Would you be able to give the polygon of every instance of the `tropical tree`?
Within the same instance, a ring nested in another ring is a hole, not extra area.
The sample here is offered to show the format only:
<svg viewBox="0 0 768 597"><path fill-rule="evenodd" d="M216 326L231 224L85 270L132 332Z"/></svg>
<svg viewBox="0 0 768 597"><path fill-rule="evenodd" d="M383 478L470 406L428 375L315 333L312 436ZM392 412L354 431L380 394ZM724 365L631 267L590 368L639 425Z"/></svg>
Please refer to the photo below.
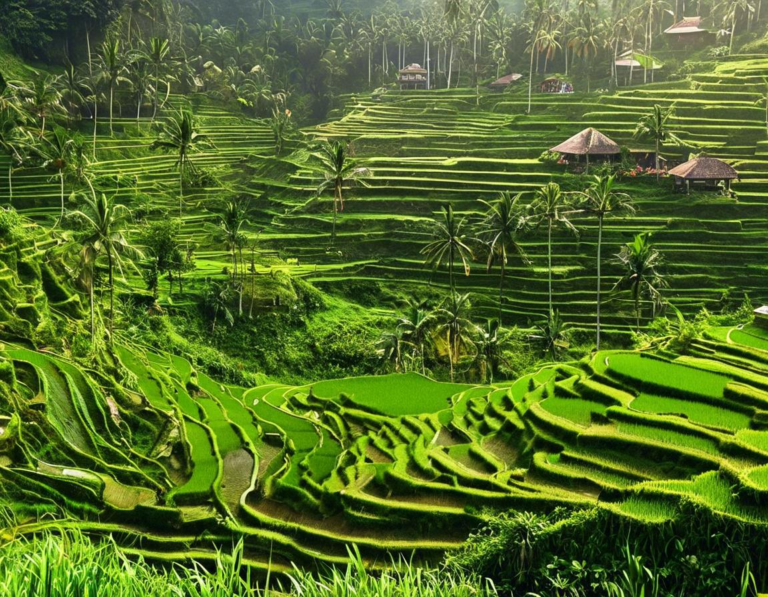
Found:
<svg viewBox="0 0 768 597"><path fill-rule="evenodd" d="M230 306L232 299L233 289L229 280L223 281L212 281L206 286L203 297L203 305L212 315L212 333L215 333L219 315L222 313L230 327L234 325L234 316L231 311Z"/></svg>
<svg viewBox="0 0 768 597"><path fill-rule="evenodd" d="M470 263L473 258L473 252L467 243L467 239L463 231L465 219L458 220L451 205L443 205L443 220L436 223L433 235L434 239L421 250L421 254L425 255L426 265L430 266L434 271L443 265L447 265L449 274L449 284L452 297L455 293L454 268L457 259L461 261L466 276L470 275Z"/></svg>
<svg viewBox="0 0 768 597"><path fill-rule="evenodd" d="M662 260L662 255L651 243L651 233L647 232L636 235L634 241L624 246L617 257L619 262L625 268L625 273L613 288L617 291L630 291L634 303L636 318L636 331L640 332L641 306L641 297L646 296L656 308L664 302L660 291L668 285L664 277L658 270Z"/></svg>
<svg viewBox="0 0 768 597"><path fill-rule="evenodd" d="M292 123L291 118L292 114L290 110L281 106L275 106L272 111L272 117L269 122L273 135L275 150L275 156L279 157L282 153L286 140L291 130Z"/></svg>
<svg viewBox="0 0 768 597"><path fill-rule="evenodd" d="M562 227L578 236L578 231L569 218L577 211L570 196L563 192L557 183L549 183L537 191L530 207L529 223L535 228L546 225L547 233L548 279L548 303L550 312L554 312L553 302L552 283L553 270L552 265L552 232L557 227Z"/></svg>
<svg viewBox="0 0 768 597"><path fill-rule="evenodd" d="M596 349L600 350L601 332L602 249L604 220L607 216L616 215L633 215L636 210L631 197L627 194L616 190L615 183L615 176L595 176L592 183L583 194L584 200L584 209L598 219L597 270L597 289L596 310L597 316Z"/></svg>
<svg viewBox="0 0 768 597"><path fill-rule="evenodd" d="M9 108L0 109L0 149L9 155L8 177L9 201L13 201L13 178L14 165L19 165L23 162L24 156L24 151L29 145L30 140L29 135L23 126L23 116L18 112Z"/></svg>
<svg viewBox="0 0 768 597"><path fill-rule="evenodd" d="M25 103L30 113L40 121L40 129L39 138L43 138L46 131L46 124L48 117L60 111L61 109L61 96L57 88L57 78L49 75L35 77L31 87L25 90Z"/></svg>
<svg viewBox="0 0 768 597"><path fill-rule="evenodd" d="M232 288L239 289L239 315L243 315L243 308L242 304L245 281L246 266L242 259L242 249L248 239L243 230L248 223L246 205L240 201L228 201L219 217L219 233L231 253L233 267L232 272ZM237 280L239 274L241 280ZM240 260L237 259L240 254Z"/></svg>
<svg viewBox="0 0 768 597"><path fill-rule="evenodd" d="M151 150L161 149L174 154L177 158L174 167L179 173L179 213L181 218L183 210L183 201L184 179L188 171L194 173L196 169L190 157L192 153L199 151L202 145L211 145L207 136L197 131L191 112L183 109L162 123L160 132L157 139L150 145Z"/></svg>
<svg viewBox="0 0 768 597"><path fill-rule="evenodd" d="M140 251L133 246L125 235L131 213L126 206L116 203L114 197L109 198L103 193L98 195L94 194L84 196L84 207L74 212L73 217L82 225L79 241L82 247L81 254L81 262L88 272L91 319L91 330L94 334L94 270L100 257L106 258L110 301L109 333L111 341L113 336L114 320L114 272L116 267L123 274L124 266L129 265L135 268L132 258L141 257Z"/></svg>
<svg viewBox="0 0 768 597"><path fill-rule="evenodd" d="M563 351L569 347L569 334L567 326L561 317L559 311L550 311L548 318L536 326L536 331L530 338L539 343L544 353L553 361L557 361Z"/></svg>
<svg viewBox="0 0 768 597"><path fill-rule="evenodd" d="M650 138L655 142L655 165L657 181L660 179L660 155L661 145L668 141L679 145L680 141L676 134L671 132L669 126L670 121L674 116L674 109L671 107L666 109L657 104L653 106L653 111L641 118L636 127L634 135L637 139Z"/></svg>
<svg viewBox="0 0 768 597"><path fill-rule="evenodd" d="M503 295L506 270L510 258L519 258L522 263L528 264L529 260L519 240L520 236L527 228L525 208L522 204L523 194L513 196L508 192L502 192L497 200L492 203L482 200L480 201L488 208L484 217L478 228L478 237L485 242L488 252L487 267L489 272L496 263L500 266L499 301L499 319L501 320L503 309Z"/></svg>
<svg viewBox="0 0 768 597"><path fill-rule="evenodd" d="M503 353L503 345L509 334L502 328L501 323L498 319L489 319L484 328L478 328L478 333L475 343L477 350L477 360L480 370L480 381L483 383L493 384L494 378L500 366L506 363Z"/></svg>
<svg viewBox="0 0 768 597"><path fill-rule="evenodd" d="M137 127L140 122L141 110L144 98L153 92L153 87L151 77L146 60L139 58L131 63L128 70L128 79L132 89L136 96L137 105L136 116Z"/></svg>
<svg viewBox="0 0 768 597"><path fill-rule="evenodd" d="M477 329L470 319L471 308L470 295L452 293L434 313L436 324L436 332L438 336L445 334L446 347L448 352L450 371L450 380L454 381L456 365L460 363L461 359L467 348L476 349L472 339L472 333Z"/></svg>
<svg viewBox="0 0 768 597"><path fill-rule="evenodd" d="M81 106L85 103L85 98L82 92L83 88L83 80L74 65L68 64L65 69L63 74L56 81L56 85L62 100L66 104L67 122L69 127L71 123L73 115L76 115Z"/></svg>
<svg viewBox="0 0 768 597"><path fill-rule="evenodd" d="M333 194L333 216L332 239L335 243L337 216L339 212L344 210L344 187L356 181L361 180L371 175L370 171L366 168L359 166L356 161L349 156L349 147L346 143L336 140L324 140L318 144L312 153L317 162L317 166L323 178L316 191L318 197L331 190Z"/></svg>
<svg viewBox="0 0 768 597"><path fill-rule="evenodd" d="M120 39L105 40L101 45L101 51L98 58L97 64L98 75L102 81L106 82L109 95L109 119L110 135L114 135L113 126L113 116L114 94L115 88L122 82L131 82L124 75L126 68L126 61L125 56L121 49Z"/></svg>
<svg viewBox="0 0 768 597"><path fill-rule="evenodd" d="M393 332L386 332L382 334L376 344L377 353L382 364L390 368L396 372L402 371L404 367L403 348L403 343L402 334L398 328Z"/></svg>
<svg viewBox="0 0 768 597"><path fill-rule="evenodd" d="M63 219L65 210L65 174L70 165L73 147L73 142L72 138L64 127L56 126L50 134L40 140L33 149L34 153L42 160L42 166L55 171L60 183L61 215L61 219Z"/></svg>
<svg viewBox="0 0 768 597"><path fill-rule="evenodd" d="M142 55L152 67L154 71L154 88L153 109L152 122L154 122L158 111L161 75L168 66L170 62L170 40L157 37L152 37L150 40L148 50Z"/></svg>
<svg viewBox="0 0 768 597"><path fill-rule="evenodd" d="M420 301L414 298L408 300L406 309L399 319L397 328L403 341L411 346L420 363L422 375L426 375L426 361L425 348L431 337L434 318L427 305L424 301Z"/></svg>

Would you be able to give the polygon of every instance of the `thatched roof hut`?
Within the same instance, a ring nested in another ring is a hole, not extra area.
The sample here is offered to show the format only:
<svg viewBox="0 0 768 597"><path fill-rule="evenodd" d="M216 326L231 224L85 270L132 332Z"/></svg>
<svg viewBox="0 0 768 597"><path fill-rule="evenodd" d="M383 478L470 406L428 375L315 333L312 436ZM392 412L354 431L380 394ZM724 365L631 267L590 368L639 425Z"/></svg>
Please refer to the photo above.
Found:
<svg viewBox="0 0 768 597"><path fill-rule="evenodd" d="M710 38L714 37L712 33L703 26L704 17L696 16L695 17L685 18L672 26L665 30L665 34L669 36L676 43L688 46L706 41Z"/></svg>
<svg viewBox="0 0 768 597"><path fill-rule="evenodd" d="M621 153L621 149L618 144L594 128L588 128L559 145L550 149L550 151L570 155L586 155L597 156L616 155Z"/></svg>
<svg viewBox="0 0 768 597"><path fill-rule="evenodd" d="M398 81L400 84L401 88L425 89L429 89L429 75L428 70L419 65L414 63L399 71L399 76Z"/></svg>
<svg viewBox="0 0 768 597"><path fill-rule="evenodd" d="M560 144L550 149L550 152L562 154L564 156L574 156L578 162L583 155L586 161L587 170L592 159L607 161L611 160L615 156L621 154L621 149L618 144L594 128L588 128Z"/></svg>
<svg viewBox="0 0 768 597"><path fill-rule="evenodd" d="M670 176L675 176L676 186L681 189L685 187L689 193L692 186L707 190L720 190L720 183L724 183L725 189L730 193L730 185L733 180L738 180L739 176L737 171L733 167L721 160L705 156L699 156L669 171Z"/></svg>
<svg viewBox="0 0 768 597"><path fill-rule="evenodd" d="M513 73L498 79L490 84L490 87L494 89L503 89L520 80L523 76L523 74Z"/></svg>

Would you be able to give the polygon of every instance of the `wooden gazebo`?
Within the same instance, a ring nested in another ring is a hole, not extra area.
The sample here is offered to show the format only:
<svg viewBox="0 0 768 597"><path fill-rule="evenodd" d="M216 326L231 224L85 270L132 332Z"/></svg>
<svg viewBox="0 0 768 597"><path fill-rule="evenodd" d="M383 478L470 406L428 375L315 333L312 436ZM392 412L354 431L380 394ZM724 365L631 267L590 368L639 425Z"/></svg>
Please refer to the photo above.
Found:
<svg viewBox="0 0 768 597"><path fill-rule="evenodd" d="M427 70L420 65L414 63L399 71L399 76L398 80L401 89L429 89L429 74Z"/></svg>
<svg viewBox="0 0 768 597"><path fill-rule="evenodd" d="M667 29L663 32L675 43L686 47L701 44L714 36L703 25L704 18L700 16L696 16L683 19Z"/></svg>
<svg viewBox="0 0 768 597"><path fill-rule="evenodd" d="M726 193L730 194L732 180L738 180L738 173L733 167L721 160L705 156L699 156L669 171L669 175L675 177L675 185L677 190L690 193L691 189L709 191L717 191L722 188Z"/></svg>
<svg viewBox="0 0 768 597"><path fill-rule="evenodd" d="M524 75L516 73L512 73L498 79L490 84L489 86L491 89L498 90L502 91L514 83L520 80Z"/></svg>
<svg viewBox="0 0 768 597"><path fill-rule="evenodd" d="M571 157L578 161L583 157L585 157L587 172L591 161L609 161L613 159L622 152L618 144L594 128L588 128L560 144L550 149L550 152L558 153L566 157Z"/></svg>

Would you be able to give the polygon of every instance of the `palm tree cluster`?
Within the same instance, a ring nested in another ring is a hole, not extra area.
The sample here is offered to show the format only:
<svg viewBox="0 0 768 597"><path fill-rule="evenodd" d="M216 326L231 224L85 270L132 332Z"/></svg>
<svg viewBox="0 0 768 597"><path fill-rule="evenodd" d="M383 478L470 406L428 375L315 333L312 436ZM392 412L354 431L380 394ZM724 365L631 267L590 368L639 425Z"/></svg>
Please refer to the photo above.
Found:
<svg viewBox="0 0 768 597"><path fill-rule="evenodd" d="M525 236L544 229L546 235L548 316L534 338L540 340L546 353L554 359L566 342L566 327L555 305L553 287L553 233L558 227L579 237L575 222L576 217L589 217L597 223L596 260L596 348L600 349L603 299L604 227L607 218L633 215L636 209L630 196L617 188L616 176L594 176L584 191L566 192L556 183L545 184L530 197L502 192L495 202L480 200L486 211L481 216L459 217L450 205L445 206L434 228L433 239L422 248L426 265L434 271L442 267L447 268L450 295L445 310L454 313L454 322L458 321L462 309L469 301L468 295L460 295L457 289L455 270L460 269L469 277L473 262L483 256L488 272L495 266L500 267L499 286L498 322L502 320L509 261L523 267L531 264L523 243ZM640 327L643 299L651 300L655 313L663 303L661 291L667 283L659 269L662 257L650 242L650 234L641 234L621 250L615 261L625 272L612 290L630 292L634 307L637 331ZM462 342L455 326L447 328L449 359L453 366L462 356Z"/></svg>

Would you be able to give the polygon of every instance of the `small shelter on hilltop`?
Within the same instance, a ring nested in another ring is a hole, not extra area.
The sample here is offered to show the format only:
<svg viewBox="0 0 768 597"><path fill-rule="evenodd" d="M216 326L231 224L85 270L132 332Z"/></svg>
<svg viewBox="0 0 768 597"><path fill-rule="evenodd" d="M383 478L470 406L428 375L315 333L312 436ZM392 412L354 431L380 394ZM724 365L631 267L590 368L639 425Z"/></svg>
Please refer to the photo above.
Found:
<svg viewBox="0 0 768 597"><path fill-rule="evenodd" d="M399 76L398 80L401 89L429 89L429 78L427 69L423 68L418 64L414 63L399 71Z"/></svg>
<svg viewBox="0 0 768 597"><path fill-rule="evenodd" d="M550 77L542 82L540 86L540 92L552 94L574 93L574 87L570 82L560 77Z"/></svg>
<svg viewBox="0 0 768 597"><path fill-rule="evenodd" d="M593 128L588 128L560 144L550 149L550 152L562 154L565 159L571 158L578 162L583 157L585 157L587 172L591 161L609 161L621 154L621 149L618 144L600 132Z"/></svg>
<svg viewBox="0 0 768 597"><path fill-rule="evenodd" d="M502 91L514 83L520 80L524 76L521 74L513 73L498 79L490 84L489 87L494 90Z"/></svg>
<svg viewBox="0 0 768 597"><path fill-rule="evenodd" d="M763 306L754 310L754 323L759 327L764 329L768 329L768 306Z"/></svg>
<svg viewBox="0 0 768 597"><path fill-rule="evenodd" d="M642 73L646 71L653 73L663 68L664 64L655 58L632 50L628 50L617 57L615 61L615 66L617 74L623 74L627 84L631 84L634 77L637 73Z"/></svg>
<svg viewBox="0 0 768 597"><path fill-rule="evenodd" d="M675 186L677 190L690 193L691 189L707 191L722 191L730 196L731 181L738 180L738 173L733 167L719 159L703 156L699 156L669 171L669 175L675 177Z"/></svg>
<svg viewBox="0 0 768 597"><path fill-rule="evenodd" d="M665 33L670 38L673 43L688 47L702 44L708 41L712 38L712 34L703 26L704 17L698 16L683 19L666 30Z"/></svg>

